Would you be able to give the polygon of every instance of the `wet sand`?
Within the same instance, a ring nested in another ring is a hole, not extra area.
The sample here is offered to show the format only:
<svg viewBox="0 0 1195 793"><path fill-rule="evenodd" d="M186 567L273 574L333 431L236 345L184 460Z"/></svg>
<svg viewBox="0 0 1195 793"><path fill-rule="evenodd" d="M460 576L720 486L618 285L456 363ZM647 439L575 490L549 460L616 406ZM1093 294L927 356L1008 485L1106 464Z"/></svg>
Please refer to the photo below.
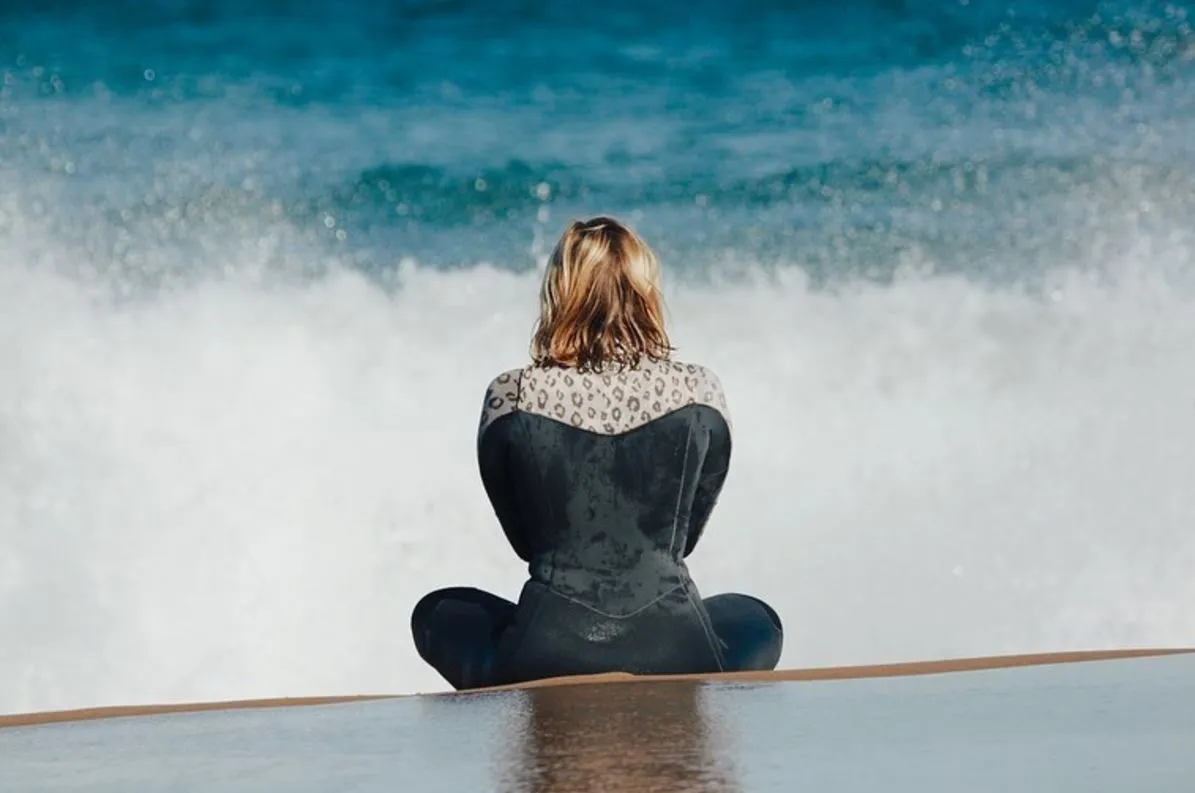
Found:
<svg viewBox="0 0 1195 793"><path fill-rule="evenodd" d="M0 730L0 788L28 793L86 790L90 793L257 793L261 791L391 793L397 788L433 793L486 789L498 793L587 793L596 789L648 793L785 793L795 790L882 791L889 793L1005 793L1016 789L1059 793L1190 793L1195 763L1195 652L1141 650L961 659L909 664L781 671L772 674L650 678L609 675L557 680L472 694L281 699L66 712L8 719L38 726Z"/></svg>
<svg viewBox="0 0 1195 793"><path fill-rule="evenodd" d="M382 694L340 695L101 707L7 715L0 715L0 728L110 718L194 712L322 705L384 699L461 697L486 692L600 685L654 683L744 682L758 683L899 677L1148 657L1193 653L1195 648L1138 649L1083 651L994 656L873 665L795 669L761 673L731 673L690 676L637 676L626 674L611 674L555 678L517 685L484 689L463 694L452 691L402 695ZM583 696L572 691L568 696Z"/></svg>

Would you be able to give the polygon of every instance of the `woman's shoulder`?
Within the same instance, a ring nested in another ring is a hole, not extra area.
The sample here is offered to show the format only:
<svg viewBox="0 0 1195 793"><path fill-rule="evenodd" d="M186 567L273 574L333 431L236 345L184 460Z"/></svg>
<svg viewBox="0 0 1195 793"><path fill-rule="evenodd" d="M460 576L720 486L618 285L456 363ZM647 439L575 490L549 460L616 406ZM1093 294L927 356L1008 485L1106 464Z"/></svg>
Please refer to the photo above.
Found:
<svg viewBox="0 0 1195 793"><path fill-rule="evenodd" d="M540 367L530 364L500 372L487 384L479 432L504 416L526 410L594 431L610 433L626 431L690 405L702 405L718 411L729 423L731 419L726 396L720 377L710 367L694 362L670 359L644 362L637 367L606 372L583 372L567 367Z"/></svg>
<svg viewBox="0 0 1195 793"><path fill-rule="evenodd" d="M520 367L503 371L492 378L486 387L479 430L484 430L487 426L503 416L515 412L518 408L522 377L528 367Z"/></svg>
<svg viewBox="0 0 1195 793"><path fill-rule="evenodd" d="M662 371L685 377L691 378L691 382L698 383L707 382L721 387L721 380L711 367L696 362L672 359L657 362Z"/></svg>
<svg viewBox="0 0 1195 793"><path fill-rule="evenodd" d="M693 402L715 408L730 418L727 400L721 379L712 368L699 363L672 359L660 363L668 385L675 389L679 389L682 397L688 402Z"/></svg>
<svg viewBox="0 0 1195 793"><path fill-rule="evenodd" d="M532 365L504 371L491 380L486 393L486 409L493 420L507 413L525 409L557 418L566 417L577 426L593 424L611 432L627 429L692 404L704 405L720 412L729 420L729 410L721 380L711 368L694 362L667 359L643 361L636 367L594 372L565 367L539 367Z"/></svg>

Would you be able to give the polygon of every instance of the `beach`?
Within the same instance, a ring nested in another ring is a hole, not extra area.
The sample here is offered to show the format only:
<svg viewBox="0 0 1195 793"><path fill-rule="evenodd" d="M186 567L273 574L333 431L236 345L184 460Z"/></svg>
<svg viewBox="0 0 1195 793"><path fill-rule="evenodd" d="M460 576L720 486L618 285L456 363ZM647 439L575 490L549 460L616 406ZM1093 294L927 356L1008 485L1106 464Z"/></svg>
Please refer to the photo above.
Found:
<svg viewBox="0 0 1195 793"><path fill-rule="evenodd" d="M620 673L553 678L520 684L480 689L464 695L509 690L523 690L551 686L571 686L608 683L721 682L760 683L849 679L950 673L1049 664L1062 664L1131 658L1144 658L1193 653L1195 649L1144 649L1135 649L1033 654L929 661L855 667L841 667L693 675L671 675L639 676ZM251 699L235 701L131 706L117 706L22 714L0 715L0 728L94 719L238 709L333 704L400 697L405 695L360 695ZM448 693L406 696L453 696Z"/></svg>
<svg viewBox="0 0 1195 793"><path fill-rule="evenodd" d="M0 766L11 789L26 791L200 790L227 793L254 790L393 790L396 784L422 791L485 789L516 793L573 793L596 789L712 793L777 793L799 787L848 791L1005 791L1009 789L1094 792L1133 789L1162 793L1186 791L1195 768L1195 654L1188 651L1141 651L975 659L853 669L792 670L769 674L650 680L603 676L474 693L364 699L267 701L65 714L61 723L28 721L0 730Z"/></svg>
<svg viewBox="0 0 1195 793"><path fill-rule="evenodd" d="M769 602L785 622L782 670L879 670L906 659L984 658L1105 648L1190 647L1195 641L1195 511L1189 475L1195 468L1195 227L1195 41L1187 8L1156 0L794 3L488 2L354 4L64 0L0 6L0 719L129 713L251 700L313 702L350 695L449 695L447 684L417 655L409 626L413 604L440 586L475 586L514 600L528 573L507 543L477 475L476 432L486 383L527 359L544 259L569 220L609 212L631 223L658 252L675 355L709 367L722 381L735 431L727 483L688 568L702 595L741 591Z"/></svg>

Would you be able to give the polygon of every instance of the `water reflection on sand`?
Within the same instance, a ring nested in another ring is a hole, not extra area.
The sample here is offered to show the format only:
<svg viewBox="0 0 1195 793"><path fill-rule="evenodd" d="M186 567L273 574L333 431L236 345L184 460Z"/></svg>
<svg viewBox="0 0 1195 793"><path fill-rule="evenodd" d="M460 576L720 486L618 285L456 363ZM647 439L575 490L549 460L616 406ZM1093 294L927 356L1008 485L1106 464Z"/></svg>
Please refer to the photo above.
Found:
<svg viewBox="0 0 1195 793"><path fill-rule="evenodd" d="M632 791L639 793L739 793L728 758L726 740L704 700L702 686L687 681L652 685L595 685L537 688L519 692L518 725L512 725L511 739L498 757L500 793L577 793L592 791Z"/></svg>

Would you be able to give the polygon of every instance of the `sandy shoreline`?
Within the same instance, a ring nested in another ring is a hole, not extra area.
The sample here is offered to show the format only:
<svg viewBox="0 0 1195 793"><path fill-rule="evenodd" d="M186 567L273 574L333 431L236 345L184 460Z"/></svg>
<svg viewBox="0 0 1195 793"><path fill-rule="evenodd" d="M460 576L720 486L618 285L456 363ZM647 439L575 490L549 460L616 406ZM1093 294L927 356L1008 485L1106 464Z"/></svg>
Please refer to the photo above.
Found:
<svg viewBox="0 0 1195 793"><path fill-rule="evenodd" d="M619 673L551 679L516 685L483 689L479 691L498 691L549 686L670 681L718 681L761 682L805 681L918 675L1055 664L1160 656L1195 652L1195 648L1144 649L1081 651L963 658L872 665L792 669L761 673L729 673L693 676L686 675L645 677ZM421 694L378 694L289 697L150 705L113 706L7 715L0 715L0 728L108 718L206 711L316 705L398 698L456 696L455 691Z"/></svg>

